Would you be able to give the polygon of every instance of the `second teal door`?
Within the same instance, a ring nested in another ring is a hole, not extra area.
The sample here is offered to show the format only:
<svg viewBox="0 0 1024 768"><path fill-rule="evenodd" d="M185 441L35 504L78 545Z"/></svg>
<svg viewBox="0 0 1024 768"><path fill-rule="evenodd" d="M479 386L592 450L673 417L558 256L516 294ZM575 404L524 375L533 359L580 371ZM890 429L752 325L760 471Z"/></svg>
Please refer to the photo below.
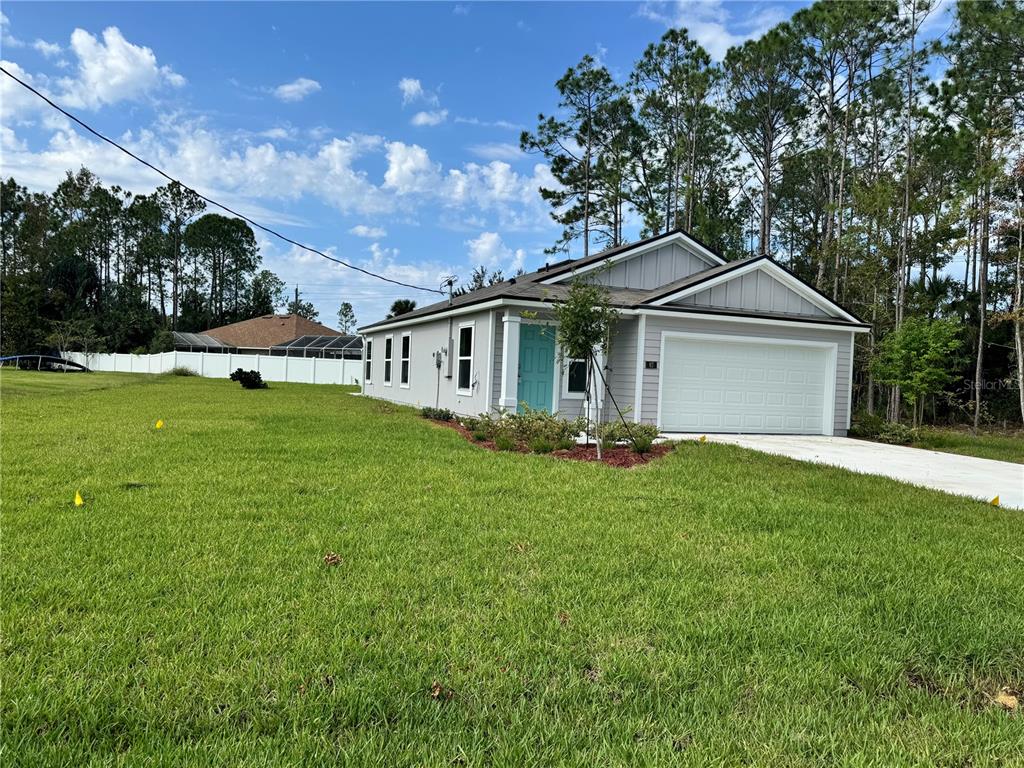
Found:
<svg viewBox="0 0 1024 768"><path fill-rule="evenodd" d="M532 409L551 412L554 380L555 354L555 326L522 323L520 334L518 400L520 413L524 402Z"/></svg>

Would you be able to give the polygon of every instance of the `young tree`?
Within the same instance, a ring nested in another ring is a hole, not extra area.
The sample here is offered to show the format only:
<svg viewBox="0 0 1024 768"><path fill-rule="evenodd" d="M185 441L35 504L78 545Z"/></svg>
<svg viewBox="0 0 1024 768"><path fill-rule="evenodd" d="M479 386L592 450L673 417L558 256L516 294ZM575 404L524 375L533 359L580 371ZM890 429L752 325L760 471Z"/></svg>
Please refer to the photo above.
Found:
<svg viewBox="0 0 1024 768"><path fill-rule="evenodd" d="M349 334L355 329L356 323L356 317L351 303L347 302L342 302L339 309L338 314L339 330L344 334Z"/></svg>
<svg viewBox="0 0 1024 768"><path fill-rule="evenodd" d="M286 311L289 314L295 314L306 319L314 321L318 320L319 313L311 302L302 299L298 286L296 286L293 299L287 304Z"/></svg>
<svg viewBox="0 0 1024 768"><path fill-rule="evenodd" d="M157 189L154 195L163 213L167 228L168 242L170 249L169 259L171 270L171 284L172 302L171 323L172 331L177 329L179 296L181 291L181 279L184 231L189 221L205 209L205 202L195 193L175 181Z"/></svg>
<svg viewBox="0 0 1024 768"><path fill-rule="evenodd" d="M912 422L915 427L921 423L924 411L924 400L927 395L936 393L952 381L956 357L962 343L958 326L953 320L928 320L909 316L900 327L887 335L880 343L878 353L872 364L876 378L883 383L899 387L912 408Z"/></svg>
<svg viewBox="0 0 1024 768"><path fill-rule="evenodd" d="M592 420L594 425L600 423L600 405L607 387L604 375L598 368L597 354L601 352L605 356L609 355L618 313L611 305L608 288L577 276L572 283L565 299L553 305L552 311L557 321L557 337L560 353L560 363L566 359L585 360L587 365L587 380L586 397L594 415ZM591 420L588 412L588 439L591 432ZM598 440L597 453L601 458L601 446Z"/></svg>

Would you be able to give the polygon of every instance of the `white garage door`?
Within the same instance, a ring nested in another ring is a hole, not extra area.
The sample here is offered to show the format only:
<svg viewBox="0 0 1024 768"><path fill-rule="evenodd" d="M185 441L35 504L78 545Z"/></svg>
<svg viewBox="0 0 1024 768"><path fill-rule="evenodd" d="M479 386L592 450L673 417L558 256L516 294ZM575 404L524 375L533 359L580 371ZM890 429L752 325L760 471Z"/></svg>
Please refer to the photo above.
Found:
<svg viewBox="0 0 1024 768"><path fill-rule="evenodd" d="M815 346L738 337L703 337L666 334L663 346L661 388L660 425L664 431L754 433L831 434L834 399L834 349L831 345Z"/></svg>

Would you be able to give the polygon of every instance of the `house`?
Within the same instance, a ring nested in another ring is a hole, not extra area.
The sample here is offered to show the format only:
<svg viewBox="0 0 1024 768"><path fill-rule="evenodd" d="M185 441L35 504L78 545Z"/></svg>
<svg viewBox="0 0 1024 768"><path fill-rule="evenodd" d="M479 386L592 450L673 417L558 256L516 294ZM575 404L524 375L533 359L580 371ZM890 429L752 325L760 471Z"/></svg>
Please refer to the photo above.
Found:
<svg viewBox="0 0 1024 768"><path fill-rule="evenodd" d="M551 305L566 295L572 281L579 276L607 286L620 317L607 359L597 361L608 380L608 393L600 407L604 415L616 415L615 404L633 421L656 424L665 432L728 432L845 435L850 421L854 337L870 326L766 256L729 262L683 231L674 231L577 260L564 262L364 327L363 392L367 395L409 405L445 407L463 416L527 406L576 417L585 409L586 369L583 361L560 360Z"/></svg>
<svg viewBox="0 0 1024 768"><path fill-rule="evenodd" d="M267 353L270 348L306 336L342 336L340 332L314 321L309 320L296 314L274 315L270 314L203 331L201 335L209 336L238 351Z"/></svg>

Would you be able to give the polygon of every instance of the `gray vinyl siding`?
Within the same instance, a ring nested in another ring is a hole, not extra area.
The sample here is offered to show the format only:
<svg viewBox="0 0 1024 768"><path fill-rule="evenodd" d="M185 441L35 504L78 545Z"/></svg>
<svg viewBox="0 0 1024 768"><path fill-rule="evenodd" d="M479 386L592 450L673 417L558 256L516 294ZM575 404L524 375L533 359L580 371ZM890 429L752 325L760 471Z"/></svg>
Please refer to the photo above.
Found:
<svg viewBox="0 0 1024 768"><path fill-rule="evenodd" d="M449 349L448 318L391 330L367 333L363 338L373 341L373 354L371 364L371 382L363 384L363 394L416 407L433 406L449 409L461 415L474 416L489 409L488 375L490 370L489 351L490 320L488 311L452 317L452 341ZM468 323L474 324L474 333L472 375L477 380L471 394L457 393L457 347L459 326ZM407 332L411 334L409 388L400 387L401 361L401 336ZM383 384L385 339L389 335L393 336L392 382L389 387ZM440 370L435 366L433 354L443 348L452 354L451 378L447 377L448 359L444 357Z"/></svg>
<svg viewBox="0 0 1024 768"><path fill-rule="evenodd" d="M627 421L633 421L633 414L635 395L637 339L639 321L636 317L620 320L617 325L617 330L613 338L609 357L606 363L609 387L610 391L603 406L602 421L613 421L618 419L618 414L615 408L616 403L623 412Z"/></svg>
<svg viewBox="0 0 1024 768"><path fill-rule="evenodd" d="M644 361L658 361L659 369L643 371L641 420L646 423L656 424L658 408L660 360L662 336L663 331L749 336L753 338L776 338L797 340L837 342L837 368L835 380L834 421L834 434L841 436L846 434L848 427L848 414L850 391L850 371L852 352L852 333L848 331L836 331L810 327L778 326L686 318L677 318L649 315L647 319L644 346Z"/></svg>
<svg viewBox="0 0 1024 768"><path fill-rule="evenodd" d="M755 270L672 303L677 305L741 310L752 312L770 312L821 317L828 316L824 311L770 275L760 270Z"/></svg>
<svg viewBox="0 0 1024 768"><path fill-rule="evenodd" d="M494 337L492 369L492 392L490 402L492 411L499 404L501 395L501 382L503 359L503 348L504 324L503 320L504 312L496 311L493 313L494 323Z"/></svg>
<svg viewBox="0 0 1024 768"><path fill-rule="evenodd" d="M594 282L610 287L650 290L709 268L713 264L693 253L677 243L671 243L622 260L607 267L594 270L588 274L594 277ZM563 282L571 280L573 275L568 275Z"/></svg>

